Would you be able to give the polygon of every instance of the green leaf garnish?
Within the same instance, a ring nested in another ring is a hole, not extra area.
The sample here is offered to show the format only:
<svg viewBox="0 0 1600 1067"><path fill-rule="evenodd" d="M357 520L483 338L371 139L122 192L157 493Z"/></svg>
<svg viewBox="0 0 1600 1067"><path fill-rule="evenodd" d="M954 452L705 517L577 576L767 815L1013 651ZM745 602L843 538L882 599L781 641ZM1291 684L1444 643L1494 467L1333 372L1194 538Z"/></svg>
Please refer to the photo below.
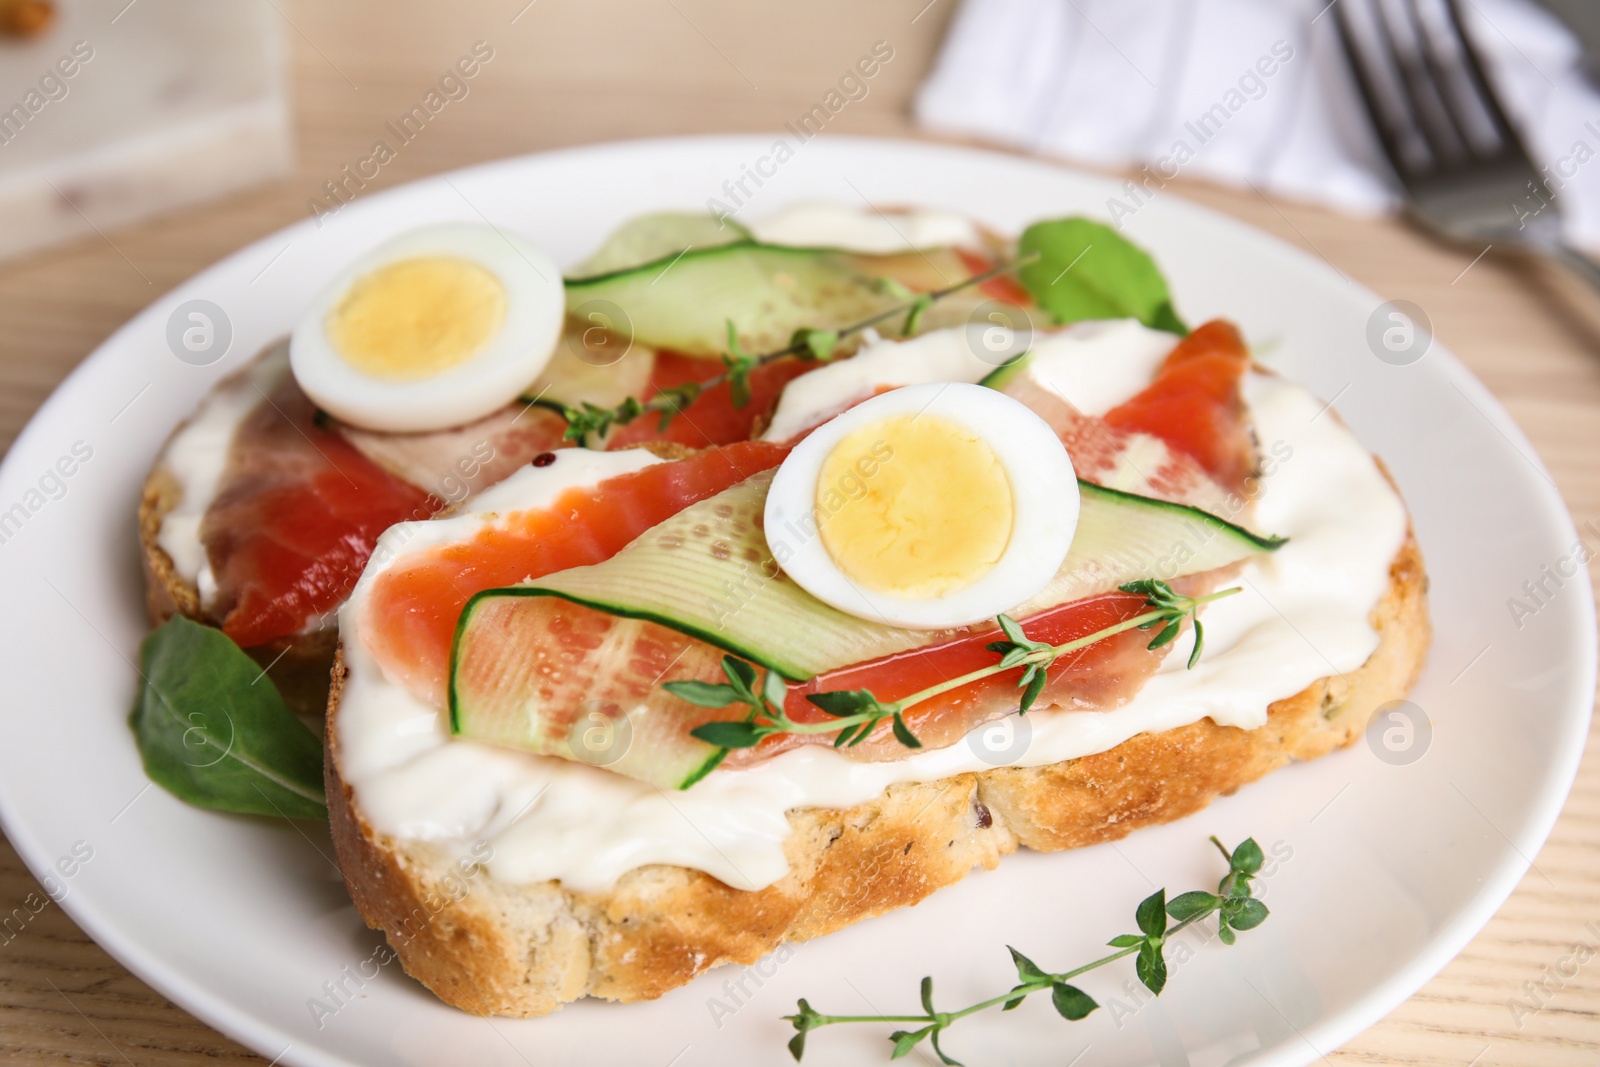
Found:
<svg viewBox="0 0 1600 1067"><path fill-rule="evenodd" d="M869 690L850 690L807 694L806 700L832 717L847 717L877 706L877 700Z"/></svg>
<svg viewBox="0 0 1600 1067"><path fill-rule="evenodd" d="M1202 891L1193 891L1181 895L1169 902L1166 907L1167 914L1173 919L1181 921L1194 915L1213 910L1222 902L1215 894Z"/></svg>
<svg viewBox="0 0 1600 1067"><path fill-rule="evenodd" d="M1159 995L1165 986L1167 975L1167 968L1160 944L1147 940L1139 949L1136 959L1136 974L1139 979L1151 992Z"/></svg>
<svg viewBox="0 0 1600 1067"><path fill-rule="evenodd" d="M146 637L140 651L142 685L130 719L147 776L180 799L201 807L254 815L323 819L327 817L323 786L322 745L317 736L293 715L262 668L219 630L176 615Z"/></svg>
<svg viewBox="0 0 1600 1067"><path fill-rule="evenodd" d="M1230 924L1234 929L1242 931L1253 929L1261 924L1268 916L1268 909L1261 901L1253 898L1244 898L1240 899L1231 899L1224 904Z"/></svg>
<svg viewBox="0 0 1600 1067"><path fill-rule="evenodd" d="M908 748L914 749L922 747L920 740L916 738L904 722L902 713L896 711L892 717L892 732L896 739L903 745Z"/></svg>
<svg viewBox="0 0 1600 1067"><path fill-rule="evenodd" d="M1069 984L1057 982L1052 985L1052 1002L1059 1015L1070 1021L1077 1021L1083 1019L1097 1008L1098 1004L1088 994Z"/></svg>
<svg viewBox="0 0 1600 1067"><path fill-rule="evenodd" d="M732 686L689 680L664 683L662 688L683 700L700 707L713 708L725 707L742 700L742 694Z"/></svg>
<svg viewBox="0 0 1600 1067"><path fill-rule="evenodd" d="M755 724L747 722L735 722L718 721L703 724L691 730L691 735L709 744L728 749L754 747L763 738Z"/></svg>
<svg viewBox="0 0 1600 1067"><path fill-rule="evenodd" d="M1019 253L1037 255L1037 259L1022 268L1018 278L1033 298L1058 324L1090 319L1135 318L1150 327L1184 335L1189 331L1173 309L1166 281L1151 257L1112 228L1085 218L1076 217L1036 223L1025 230L1019 241Z"/></svg>
<svg viewBox="0 0 1600 1067"><path fill-rule="evenodd" d="M1047 978L1047 973L1040 968L1031 960L1013 947L1007 946L1017 970L1020 981L1027 983Z"/></svg>
<svg viewBox="0 0 1600 1067"><path fill-rule="evenodd" d="M819 362L827 362L831 359L840 339L839 331L832 330L809 329L802 329L795 331L790 346L799 349L797 355Z"/></svg>
<svg viewBox="0 0 1600 1067"><path fill-rule="evenodd" d="M1166 928L1166 910L1164 890L1158 890L1139 904L1136 914L1137 925L1147 938L1159 938Z"/></svg>
<svg viewBox="0 0 1600 1067"><path fill-rule="evenodd" d="M1247 839L1235 849L1230 858L1230 864L1233 871L1239 873L1253 876L1259 872L1264 862L1264 855L1258 844L1252 839Z"/></svg>

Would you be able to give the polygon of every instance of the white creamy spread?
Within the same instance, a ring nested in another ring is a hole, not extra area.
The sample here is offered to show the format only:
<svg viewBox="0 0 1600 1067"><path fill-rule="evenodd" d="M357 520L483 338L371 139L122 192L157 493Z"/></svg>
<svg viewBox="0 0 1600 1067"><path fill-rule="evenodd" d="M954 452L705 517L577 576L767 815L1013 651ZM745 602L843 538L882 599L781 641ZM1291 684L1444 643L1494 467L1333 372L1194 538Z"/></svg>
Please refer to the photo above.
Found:
<svg viewBox="0 0 1600 1067"><path fill-rule="evenodd" d="M886 763L857 763L824 746L805 746L745 770L717 770L688 791L667 791L586 765L511 751L450 737L444 715L390 680L361 643L361 605L376 576L415 549L469 535L500 511L544 506L568 486L585 485L651 461L641 453L599 454L569 451L548 468L528 468L477 501L466 516L391 528L340 616L349 675L336 724L343 772L373 828L398 837L433 841L464 854L480 840L492 846L491 874L511 884L555 879L574 889L602 891L631 869L658 862L700 869L739 889L767 887L786 873L787 811L802 807L848 807L873 799L897 781L930 781L992 766L991 746L960 744ZM1298 692L1320 677L1358 669L1379 643L1368 616L1387 588L1389 565L1407 530L1404 508L1360 443L1303 388L1275 377L1251 373L1244 390L1264 453L1275 460L1255 504L1254 528L1292 538L1285 548L1247 563L1239 580L1245 592L1207 607L1207 652L1194 671L1184 671L1185 649L1178 649L1128 704L1108 712L1032 711L1026 718L1032 739L1014 762L1036 766L1104 751L1139 733L1177 728L1205 718L1248 729L1263 725L1268 704ZM1106 409L1144 387L1166 349L1143 329L1103 323L1097 329L1069 331L1045 364L1058 390L1091 411ZM896 347L903 355L923 352L921 340ZM980 730L1017 728L1016 716Z"/></svg>
<svg viewBox="0 0 1600 1067"><path fill-rule="evenodd" d="M157 544L171 558L175 571L198 589L203 609L212 607L217 587L200 535L202 521L217 493L226 466L234 433L245 417L277 383L288 369L286 345L279 345L235 377L226 381L209 393L191 419L174 434L161 458L181 490L178 504L164 518L157 536Z"/></svg>
<svg viewBox="0 0 1600 1067"><path fill-rule="evenodd" d="M1152 381L1178 340L1176 335L1147 328L1135 319L1084 321L1041 340L1029 350L1026 373L1065 399L1085 415L1099 416L1136 394Z"/></svg>
<svg viewBox="0 0 1600 1067"><path fill-rule="evenodd" d="M866 254L888 254L943 247L979 247L983 242L974 221L957 213L932 209L916 209L879 211L865 207L858 209L832 203L803 203L789 206L748 225L751 235L763 243L798 247L831 248Z"/></svg>
<svg viewBox="0 0 1600 1067"><path fill-rule="evenodd" d="M996 361L992 353L1017 351L1022 346L1010 328L988 324L935 330L904 341L872 339L851 358L823 366L790 382L785 388L762 440L784 442L881 389L940 382L977 383L998 370L1005 360ZM1146 328L1136 320L1085 321L1041 337L1029 349L1027 372L1088 415L1099 415L1146 386L1178 339L1175 335Z"/></svg>

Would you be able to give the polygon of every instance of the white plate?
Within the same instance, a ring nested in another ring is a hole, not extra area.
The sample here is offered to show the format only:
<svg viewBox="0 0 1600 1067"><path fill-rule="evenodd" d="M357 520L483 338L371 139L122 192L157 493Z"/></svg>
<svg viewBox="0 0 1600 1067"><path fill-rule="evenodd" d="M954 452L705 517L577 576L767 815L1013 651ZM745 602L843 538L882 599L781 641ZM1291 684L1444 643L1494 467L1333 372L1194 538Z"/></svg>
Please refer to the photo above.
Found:
<svg viewBox="0 0 1600 1067"><path fill-rule="evenodd" d="M1092 958L1157 881L1175 892L1212 883L1219 873L1206 836L1255 837L1279 860L1262 886L1274 917L1233 949L1200 945L1157 1002L1138 994L1126 964L1097 971L1082 983L1105 1007L1083 1022L1067 1025L1036 997L1017 1012L970 1017L949 1033L947 1049L972 1063L1306 1064L1375 1022L1445 964L1494 913L1543 843L1572 782L1591 712L1596 628L1588 582L1572 578L1518 627L1506 602L1569 554L1578 536L1532 447L1481 385L1438 345L1406 367L1376 359L1366 335L1379 299L1300 251L1162 192L1126 222L1127 233L1156 253L1190 322L1225 314L1270 348L1270 362L1330 399L1366 443L1385 457L1410 502L1429 567L1437 639L1414 701L1432 722L1431 744L1409 765L1384 763L1368 745L1277 773L1185 821L1076 853L1017 855L921 904L798 947L750 972L721 968L651 1004L580 1003L546 1019L485 1021L449 1009L393 967L360 977L381 941L362 926L333 869L328 839L305 828L201 812L147 785L124 719L136 688L131 662L145 627L134 523L139 484L162 439L214 381L289 328L316 288L351 257L395 232L433 220L488 220L526 233L565 264L580 258L620 219L651 208L699 208L769 152L771 137L730 137L604 145L490 164L359 200L319 227L309 220L247 248L166 295L114 335L44 404L0 469L0 512L20 502L29 514L0 547L0 582L14 608L0 623L6 732L0 751L0 810L9 839L84 930L152 986L211 1024L282 1064L786 1064L788 1027L778 1019L802 994L825 1011L908 1010L922 974L936 975L941 1003L990 996L1013 980L1006 943L1057 969ZM750 198L744 217L802 198L942 205L968 211L1002 230L1069 212L1105 216L1114 183L1015 158L927 145L833 138L804 144ZM169 315L191 298L224 308L234 335L225 359L202 369L176 359L165 340ZM884 1064L886 1027L840 1027L815 1033L808 1062ZM54 494L28 492L80 440L94 453ZM342 981L350 1002L318 1026L307 1002ZM73 846L93 857L73 868Z"/></svg>

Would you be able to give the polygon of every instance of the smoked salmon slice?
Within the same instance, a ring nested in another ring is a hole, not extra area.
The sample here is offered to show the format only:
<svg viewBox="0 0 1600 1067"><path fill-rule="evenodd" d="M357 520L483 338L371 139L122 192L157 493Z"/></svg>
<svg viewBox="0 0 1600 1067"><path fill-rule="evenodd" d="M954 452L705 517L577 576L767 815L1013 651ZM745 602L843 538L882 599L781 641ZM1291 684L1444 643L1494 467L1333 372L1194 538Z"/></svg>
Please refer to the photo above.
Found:
<svg viewBox="0 0 1600 1067"><path fill-rule="evenodd" d="M1255 470L1257 456L1241 393L1241 380L1250 363L1250 354L1237 328L1223 320L1212 320L1194 330L1172 349L1154 381L1133 398L1105 413L1101 420L1114 431L1150 434L1194 460L1217 483L1230 490L1238 490Z"/></svg>
<svg viewBox="0 0 1600 1067"><path fill-rule="evenodd" d="M287 373L236 428L219 491L203 519L200 534L216 583L215 608L227 636L247 648L302 631L346 599L381 533L396 522L430 517L444 502L376 465L325 421Z"/></svg>
<svg viewBox="0 0 1600 1067"><path fill-rule="evenodd" d="M549 507L513 513L479 531L471 540L431 548L380 576L369 597L362 629L367 645L389 673L438 706L443 706L451 643L458 618L469 597L481 590L505 586L568 568L603 562L644 532L684 508L778 464L789 450L785 447L753 440L712 449L602 481L593 487L567 490Z"/></svg>

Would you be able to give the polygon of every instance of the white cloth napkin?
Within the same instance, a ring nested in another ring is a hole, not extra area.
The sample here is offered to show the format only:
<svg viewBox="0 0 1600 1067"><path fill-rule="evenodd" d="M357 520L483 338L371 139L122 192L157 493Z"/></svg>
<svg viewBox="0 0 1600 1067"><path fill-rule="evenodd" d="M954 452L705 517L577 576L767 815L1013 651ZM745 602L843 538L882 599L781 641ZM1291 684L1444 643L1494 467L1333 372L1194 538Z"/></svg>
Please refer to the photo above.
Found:
<svg viewBox="0 0 1600 1067"><path fill-rule="evenodd" d="M1401 203L1345 61L1328 0L964 0L933 70L916 99L916 118L930 130L993 140L1009 146L1110 168L1149 166L1158 177L1197 176L1360 214L1392 210ZM1600 92L1584 75L1579 45L1566 27L1532 0L1467 0L1463 18L1506 110L1537 164L1548 168L1548 188L1556 192L1568 240L1590 248L1600 247Z"/></svg>

